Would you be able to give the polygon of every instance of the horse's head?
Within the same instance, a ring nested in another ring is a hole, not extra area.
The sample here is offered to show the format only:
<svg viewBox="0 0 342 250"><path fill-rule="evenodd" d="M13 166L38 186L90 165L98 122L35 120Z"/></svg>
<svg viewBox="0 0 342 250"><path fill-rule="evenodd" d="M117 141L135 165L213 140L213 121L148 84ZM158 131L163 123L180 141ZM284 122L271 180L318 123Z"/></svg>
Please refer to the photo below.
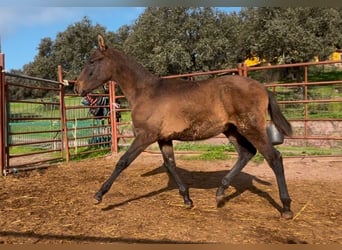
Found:
<svg viewBox="0 0 342 250"><path fill-rule="evenodd" d="M112 79L111 65L112 67L110 60L107 55L108 48L104 41L104 38L100 35L98 35L98 48L88 59L82 71L78 77L74 88L75 92L82 96L83 96L107 82Z"/></svg>

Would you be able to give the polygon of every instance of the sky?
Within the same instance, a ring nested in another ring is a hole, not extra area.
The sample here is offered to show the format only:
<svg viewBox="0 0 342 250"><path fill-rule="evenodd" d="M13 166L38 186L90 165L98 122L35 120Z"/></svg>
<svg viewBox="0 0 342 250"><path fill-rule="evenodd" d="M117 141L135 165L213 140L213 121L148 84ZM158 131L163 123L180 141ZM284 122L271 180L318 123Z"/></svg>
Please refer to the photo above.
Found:
<svg viewBox="0 0 342 250"><path fill-rule="evenodd" d="M33 61L36 54L39 43L44 37L49 37L55 40L57 33L65 31L68 26L80 21L85 16L89 17L93 25L99 24L107 28L107 31L112 31L116 32L122 25L129 25L133 24L140 14L144 12L145 7L41 7L17 6L13 7L0 6L0 31L1 53L5 53L5 70L9 71L13 69L21 69L26 64ZM225 11L239 11L240 8L221 8Z"/></svg>
<svg viewBox="0 0 342 250"><path fill-rule="evenodd" d="M117 31L123 24L133 24L137 17L144 11L144 7L27 7L0 7L0 22L1 50L5 55L5 68L7 72L13 69L21 69L23 65L33 61L37 51L38 46L42 38L49 37L55 40L57 33L65 31L68 26L80 21L85 16L89 17L93 25L99 24L107 28L107 31Z"/></svg>

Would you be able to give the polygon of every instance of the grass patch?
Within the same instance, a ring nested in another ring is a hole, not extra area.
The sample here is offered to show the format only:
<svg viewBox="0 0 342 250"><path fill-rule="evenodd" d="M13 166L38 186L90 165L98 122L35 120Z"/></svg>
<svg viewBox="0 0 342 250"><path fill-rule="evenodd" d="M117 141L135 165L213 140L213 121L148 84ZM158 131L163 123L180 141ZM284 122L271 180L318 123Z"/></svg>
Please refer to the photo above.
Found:
<svg viewBox="0 0 342 250"><path fill-rule="evenodd" d="M202 160L206 161L217 160L228 160L232 158L228 153L229 152L218 150L214 150L216 151L211 151L203 153L201 153L198 155L181 156L180 158L186 160Z"/></svg>
<svg viewBox="0 0 342 250"><path fill-rule="evenodd" d="M257 154L252 158L252 162L257 163L255 164L259 164L263 163L264 159L263 155L261 155L258 151Z"/></svg>
<svg viewBox="0 0 342 250"><path fill-rule="evenodd" d="M102 147L102 148L98 146L93 146L89 147L86 147L78 148L77 153L77 155L75 149L71 149L70 152L70 159L73 160L82 160L92 158L102 157L110 153L110 148L106 147L108 148ZM89 151L95 149L102 149L98 151Z"/></svg>
<svg viewBox="0 0 342 250"><path fill-rule="evenodd" d="M312 156L316 156L327 155L325 156L334 155L340 155L341 153L341 149L339 148L328 148L308 147L304 147L286 146L277 146L276 148L281 152L283 156L305 156L307 155Z"/></svg>
<svg viewBox="0 0 342 250"><path fill-rule="evenodd" d="M25 145L26 146L13 146L9 147L9 151L11 155L17 155L31 153L42 151L42 149L41 147Z"/></svg>
<svg viewBox="0 0 342 250"><path fill-rule="evenodd" d="M189 160L208 160L206 161L215 160L227 160L232 159L232 154L228 154L231 152L236 152L234 147L231 143L225 144L215 145L198 142L183 142L181 143L176 143L174 146L175 151L181 151L198 152L198 154L190 155L182 155L180 159ZM335 155L340 155L341 153L340 148L326 148L310 147L290 146L286 146L280 145L275 148L281 152L284 157L289 156L319 156L326 155L324 156ZM264 161L264 157L258 152L252 159L252 162L259 164Z"/></svg>
<svg viewBox="0 0 342 250"><path fill-rule="evenodd" d="M231 144L222 144L216 145L200 142L180 142L182 143L177 143L174 145L174 149L176 150L183 151L226 151L231 152L235 151L234 146Z"/></svg>
<svg viewBox="0 0 342 250"><path fill-rule="evenodd" d="M228 152L234 152L235 150L232 144L223 144L217 145L207 144L199 142L181 142L183 143L179 143L175 144L174 149L177 151L198 151L198 154L194 155L189 155L181 156L182 159L189 160L226 160L231 159L231 155L228 154Z"/></svg>
<svg viewBox="0 0 342 250"><path fill-rule="evenodd" d="M314 69L309 70L308 79L311 83L312 82L329 81L340 80L342 79L342 71L333 70L331 71L325 71L321 69L317 69L317 67L315 71Z"/></svg>

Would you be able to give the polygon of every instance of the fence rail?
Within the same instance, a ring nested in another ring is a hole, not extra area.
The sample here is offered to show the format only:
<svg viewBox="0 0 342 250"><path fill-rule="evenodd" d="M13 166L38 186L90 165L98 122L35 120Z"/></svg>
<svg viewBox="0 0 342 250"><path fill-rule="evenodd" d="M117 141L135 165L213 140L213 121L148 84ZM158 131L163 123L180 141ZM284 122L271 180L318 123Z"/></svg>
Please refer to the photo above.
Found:
<svg viewBox="0 0 342 250"><path fill-rule="evenodd" d="M262 71L266 72L270 70L293 68L300 68L304 69L303 80L302 82L264 82L265 86L276 94L281 108L285 115L294 127L295 133L291 138L286 138L285 144L290 145L297 145L301 143L306 146L316 146L318 142L320 146L324 146L320 141L328 141L326 147L337 147L342 149L342 78L338 80L324 81L318 81L310 82L308 76L309 67L313 67L317 66L342 64L342 61L326 61L322 62L313 62L293 64L252 67L248 67L240 63L236 69L219 70L206 72L198 72L167 76L162 78L186 78L190 80L194 80L198 77L214 77L221 76L225 74L236 74L248 77L252 71ZM314 105L317 104L336 104L340 106L336 113L339 117L324 117L316 118L309 114L309 105ZM308 88L319 86L327 86L333 88L339 89L339 93L338 97L332 97L321 99L313 99L308 96ZM288 90L299 87L304 89L303 93L298 100L280 99L279 88ZM300 117L293 117L290 112L294 112L286 109L288 105L303 105L303 108L297 108L296 115ZM312 128L317 125L326 129L317 131ZM119 138L132 138L131 134L126 135L122 134ZM216 138L226 138L222 134ZM127 107L124 111L131 111ZM302 143L303 138L306 143ZM297 112L301 109L301 112Z"/></svg>
<svg viewBox="0 0 342 250"><path fill-rule="evenodd" d="M5 132L2 137L5 153L2 157L2 173L6 174L17 169L28 168L33 168L37 166L47 165L63 159L63 148L56 145L61 145L63 139L60 135L62 130L61 125L60 105L61 101L54 96L60 96L60 86L59 82L39 78L2 72L1 91L1 108L4 112L1 119L1 130ZM54 97L42 97L42 91L49 92L49 95ZM20 92L25 93L23 97L14 96ZM30 98L24 97L26 95L30 95Z"/></svg>

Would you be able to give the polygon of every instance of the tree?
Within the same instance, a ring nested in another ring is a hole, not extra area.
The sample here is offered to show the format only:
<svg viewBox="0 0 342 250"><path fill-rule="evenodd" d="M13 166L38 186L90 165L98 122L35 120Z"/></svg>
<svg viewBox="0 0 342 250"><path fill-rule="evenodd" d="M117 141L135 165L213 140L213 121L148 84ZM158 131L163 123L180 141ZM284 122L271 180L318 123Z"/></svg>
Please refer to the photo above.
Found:
<svg viewBox="0 0 342 250"><path fill-rule="evenodd" d="M55 80L57 79L56 69L59 64L63 67L65 79L76 79L86 59L97 45L97 37L99 33L103 34L109 45L123 50L134 57L144 66L153 72L161 76L199 71L216 70L231 67L236 67L237 62L243 62L249 55L255 55L266 60L271 63L287 63L313 60L314 56L319 56L321 61L327 58L336 47L342 47L342 8L337 9L327 8L282 8L266 7L244 8L238 13L225 13L214 8L158 7L148 7L138 18L133 25L125 25L119 28L117 32L107 32L105 27L98 24L94 25L88 17L84 17L81 21L67 27L65 31L58 33L56 39L43 38L38 47L38 52L33 62L25 65L23 70L25 74Z"/></svg>
<svg viewBox="0 0 342 250"><path fill-rule="evenodd" d="M219 12L212 8L194 8L176 7L172 8L160 7L153 8L149 7L145 11L131 28L128 36L124 44L124 48L126 52L132 55L141 63L152 71L159 75L178 74L188 72L218 69L228 67L230 59L236 56L228 47L233 43L235 48L236 41L235 36L236 31L232 33L233 28L228 27L233 22L238 25L237 16L229 16L225 13Z"/></svg>
<svg viewBox="0 0 342 250"><path fill-rule="evenodd" d="M56 79L56 68L54 54L54 44L51 38L46 37L42 39L38 47L38 53L35 57L34 61L25 65L24 64L23 70L25 74L32 76L48 79Z"/></svg>
<svg viewBox="0 0 342 250"><path fill-rule="evenodd" d="M29 75L48 79L57 80L57 65L61 65L62 67L65 79L75 79L79 74L86 59L96 46L97 44L97 34L104 34L109 43L113 43L115 39L114 33L110 32L106 32L106 28L98 24L93 25L88 17L84 17L81 21L71 25L63 32L58 33L55 42L50 38L43 38L38 47L38 53L35 58L34 61L24 66L24 73Z"/></svg>
<svg viewBox="0 0 342 250"><path fill-rule="evenodd" d="M317 42L313 44L315 45L316 53L322 60L326 60L334 50L342 45L342 9L324 8L311 8L308 10L301 10L300 16L302 17L304 25L304 29L310 30L314 40ZM305 18L305 14L307 14L305 22Z"/></svg>
<svg viewBox="0 0 342 250"><path fill-rule="evenodd" d="M341 12L335 9L327 8L279 8L264 7L260 8L247 8L242 10L240 14L245 28L244 36L240 38L246 51L252 51L260 57L272 63L289 63L313 60L314 56L319 56L321 60L327 59L328 55L334 50L337 42L341 40Z"/></svg>

